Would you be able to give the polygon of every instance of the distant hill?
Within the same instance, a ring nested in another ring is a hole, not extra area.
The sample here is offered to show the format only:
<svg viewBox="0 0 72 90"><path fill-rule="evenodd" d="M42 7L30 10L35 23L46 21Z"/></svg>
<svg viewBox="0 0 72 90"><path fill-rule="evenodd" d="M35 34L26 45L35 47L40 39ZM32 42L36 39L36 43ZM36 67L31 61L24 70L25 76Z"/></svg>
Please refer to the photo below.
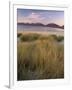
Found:
<svg viewBox="0 0 72 90"><path fill-rule="evenodd" d="M24 25L35 26L46 26L44 24L38 23L30 23L32 24L28 23L18 23L18 25Z"/></svg>
<svg viewBox="0 0 72 90"><path fill-rule="evenodd" d="M45 25L41 23L30 23L32 24L28 23L17 23L18 25L22 25L35 26L41 26L46 27L59 28L64 29L64 25L62 26L60 26L54 23L50 23L46 25Z"/></svg>
<svg viewBox="0 0 72 90"><path fill-rule="evenodd" d="M64 25L60 28L64 29Z"/></svg>
<svg viewBox="0 0 72 90"><path fill-rule="evenodd" d="M48 24L46 26L55 28L59 28L64 29L64 25L62 26L60 26L56 24L52 23Z"/></svg>

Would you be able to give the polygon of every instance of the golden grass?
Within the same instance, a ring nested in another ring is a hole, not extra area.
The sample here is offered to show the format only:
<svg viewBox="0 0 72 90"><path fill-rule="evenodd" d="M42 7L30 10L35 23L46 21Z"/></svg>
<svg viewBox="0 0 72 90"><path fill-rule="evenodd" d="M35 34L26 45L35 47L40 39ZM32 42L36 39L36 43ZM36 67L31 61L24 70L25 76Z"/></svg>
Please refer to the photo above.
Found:
<svg viewBox="0 0 72 90"><path fill-rule="evenodd" d="M64 78L64 46L56 43L56 42L53 37L50 36L46 39L42 39L44 40L40 39L35 41L29 42L18 42L17 51L17 61L18 59L17 66L17 77L18 75L17 79L20 80L28 80L43 79L53 79L60 78Z"/></svg>

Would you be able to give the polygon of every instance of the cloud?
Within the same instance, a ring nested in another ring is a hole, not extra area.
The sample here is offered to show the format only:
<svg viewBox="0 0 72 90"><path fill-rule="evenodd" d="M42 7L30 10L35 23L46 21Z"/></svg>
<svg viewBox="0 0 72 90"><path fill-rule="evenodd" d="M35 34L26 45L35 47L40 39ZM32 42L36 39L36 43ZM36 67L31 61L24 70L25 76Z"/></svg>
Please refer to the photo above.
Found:
<svg viewBox="0 0 72 90"><path fill-rule="evenodd" d="M45 18L40 15L42 14L38 13L35 13L33 12L28 15L29 16L18 17L18 22L29 23L43 23L43 22Z"/></svg>
<svg viewBox="0 0 72 90"><path fill-rule="evenodd" d="M31 13L28 17L29 18L35 19L40 17L40 15L35 13Z"/></svg>
<svg viewBox="0 0 72 90"><path fill-rule="evenodd" d="M65 24L64 23L63 19L54 18L50 15L46 16L47 17L43 16L43 13L37 13L33 12L29 14L30 15L18 17L17 22L26 23L44 23L42 24L55 23L61 25ZM47 14L46 13L46 15L47 15Z"/></svg>

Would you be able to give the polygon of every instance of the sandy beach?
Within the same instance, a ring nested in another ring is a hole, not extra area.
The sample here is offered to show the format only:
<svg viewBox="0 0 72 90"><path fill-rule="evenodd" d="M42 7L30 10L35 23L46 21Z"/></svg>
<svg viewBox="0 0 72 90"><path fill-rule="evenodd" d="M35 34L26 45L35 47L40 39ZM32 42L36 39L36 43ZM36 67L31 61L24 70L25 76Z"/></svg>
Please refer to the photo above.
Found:
<svg viewBox="0 0 72 90"><path fill-rule="evenodd" d="M52 34L59 36L64 36L64 32L50 32L44 31L42 32L38 31L40 32L36 31L19 31L16 33L28 34L34 33L33 34L35 33L45 35L54 35Z"/></svg>

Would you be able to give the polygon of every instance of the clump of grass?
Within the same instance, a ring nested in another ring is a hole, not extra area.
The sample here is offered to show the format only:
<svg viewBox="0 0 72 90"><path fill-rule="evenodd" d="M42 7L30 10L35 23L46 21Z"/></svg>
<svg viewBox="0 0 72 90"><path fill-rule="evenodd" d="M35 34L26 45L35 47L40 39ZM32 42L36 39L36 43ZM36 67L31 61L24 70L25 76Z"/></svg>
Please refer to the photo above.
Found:
<svg viewBox="0 0 72 90"><path fill-rule="evenodd" d="M21 35L22 37L22 33L18 33L17 35L18 39Z"/></svg>
<svg viewBox="0 0 72 90"><path fill-rule="evenodd" d="M40 79L48 79L63 78L64 76L64 47L63 45L59 45L55 43L55 41L53 37L50 36L48 37L44 39L45 38L39 38L41 37L36 38L37 40L35 42L18 42L17 51L18 49L17 54L17 70L18 68L17 74L18 72L17 76L18 75L17 79L20 80L25 80ZM32 39L28 40L30 41ZM33 39L35 40L35 38Z"/></svg>
<svg viewBox="0 0 72 90"><path fill-rule="evenodd" d="M57 41L59 42L63 40L64 40L64 36L58 36Z"/></svg>
<svg viewBox="0 0 72 90"><path fill-rule="evenodd" d="M41 36L38 34L25 34L27 35L23 35L20 37L21 41L32 41L36 40Z"/></svg>
<svg viewBox="0 0 72 90"><path fill-rule="evenodd" d="M26 42L30 41L41 40L46 40L51 37L52 38L56 41L58 42L62 42L60 41L64 40L64 36L60 36L52 35L45 36L38 34L34 33L33 35L32 33L28 34L22 35L22 33L18 33L17 37L20 38L21 41L23 42L28 41Z"/></svg>
<svg viewBox="0 0 72 90"><path fill-rule="evenodd" d="M61 36L51 35L56 41L61 42L63 39L64 41L64 36Z"/></svg>

